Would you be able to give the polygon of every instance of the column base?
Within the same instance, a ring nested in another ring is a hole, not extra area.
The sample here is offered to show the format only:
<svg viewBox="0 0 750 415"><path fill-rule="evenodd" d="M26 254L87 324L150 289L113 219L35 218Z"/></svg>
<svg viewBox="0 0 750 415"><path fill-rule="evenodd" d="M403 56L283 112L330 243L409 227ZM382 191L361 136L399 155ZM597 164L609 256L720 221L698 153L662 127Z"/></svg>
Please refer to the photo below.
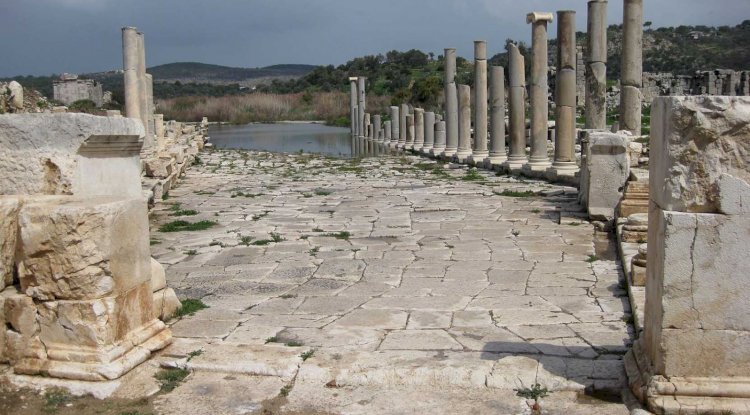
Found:
<svg viewBox="0 0 750 415"><path fill-rule="evenodd" d="M430 146L423 146L423 147L419 149L419 153L423 155L428 156L430 153L432 149L432 147Z"/></svg>
<svg viewBox="0 0 750 415"><path fill-rule="evenodd" d="M429 156L435 158L440 157L440 155L445 149L444 147L440 147L436 148L434 147L430 149L429 150Z"/></svg>
<svg viewBox="0 0 750 415"><path fill-rule="evenodd" d="M504 155L494 155L490 154L490 156L486 157L483 161L485 168L491 170L495 170L499 169L502 164L507 161L507 157Z"/></svg>
<svg viewBox="0 0 750 415"><path fill-rule="evenodd" d="M682 377L674 376L666 377L661 375L653 374L653 367L645 353L639 339L625 356L624 361L629 387L635 396L651 411L658 414L671 415L689 415L729 413L737 415L745 415L750 414L750 377Z"/></svg>
<svg viewBox="0 0 750 415"><path fill-rule="evenodd" d="M580 170L576 163L572 162L556 162L550 167L546 169L546 179L553 182L559 182L574 186L578 184L579 180L577 174Z"/></svg>
<svg viewBox="0 0 750 415"><path fill-rule="evenodd" d="M459 163L463 164L467 163L472 154L472 150L458 150L453 157L453 159Z"/></svg>
<svg viewBox="0 0 750 415"><path fill-rule="evenodd" d="M457 153L457 149L455 148L448 148L446 147L444 151L440 153L439 157L447 161L451 161Z"/></svg>
<svg viewBox="0 0 750 415"><path fill-rule="evenodd" d="M485 151L480 151L478 152L474 152L468 157L467 162L469 165L479 167L484 167L484 160L489 156L489 152Z"/></svg>
<svg viewBox="0 0 750 415"><path fill-rule="evenodd" d="M538 178L545 178L546 172L548 168L552 166L552 163L548 161L535 161L530 159L522 168L522 174L523 174L529 177Z"/></svg>
<svg viewBox="0 0 750 415"><path fill-rule="evenodd" d="M511 156L508 160L502 163L502 170L511 173L520 173L524 165L528 164L528 159L524 157L523 158L519 157L517 158Z"/></svg>

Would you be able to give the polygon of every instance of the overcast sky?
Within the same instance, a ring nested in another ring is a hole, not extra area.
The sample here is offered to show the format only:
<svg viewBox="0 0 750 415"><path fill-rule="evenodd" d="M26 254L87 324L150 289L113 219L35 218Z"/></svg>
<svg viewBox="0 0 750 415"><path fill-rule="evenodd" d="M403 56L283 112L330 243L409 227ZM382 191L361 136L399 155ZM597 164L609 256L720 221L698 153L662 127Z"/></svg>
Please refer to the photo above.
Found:
<svg viewBox="0 0 750 415"><path fill-rule="evenodd" d="M456 47L460 56L471 57L473 39L487 40L490 55L502 50L506 38L529 41L531 29L525 23L525 14L530 11L553 11L564 8L576 10L578 30L585 31L587 0L236 0L0 0L0 38L2 42L0 61L0 77L25 74L46 75L63 72L82 73L122 68L120 27L127 25L135 26L145 33L148 66L181 61L194 61L241 67L258 67L281 63L340 64L359 56L415 48L440 54L445 47ZM750 0L645 0L645 20L653 22L654 27L685 25L735 25L750 17ZM609 0L609 24L620 23L622 16L622 0ZM552 23L549 30L553 36L556 26Z"/></svg>

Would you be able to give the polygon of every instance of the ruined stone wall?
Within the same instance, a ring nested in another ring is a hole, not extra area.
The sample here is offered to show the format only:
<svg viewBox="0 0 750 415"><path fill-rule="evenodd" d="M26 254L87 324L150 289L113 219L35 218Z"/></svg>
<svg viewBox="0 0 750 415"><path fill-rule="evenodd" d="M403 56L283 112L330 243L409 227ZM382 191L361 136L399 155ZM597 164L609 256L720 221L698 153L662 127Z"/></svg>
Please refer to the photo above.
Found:
<svg viewBox="0 0 750 415"><path fill-rule="evenodd" d="M53 93L54 99L68 105L80 100L90 100L94 102L97 107L101 107L104 103L102 85L96 81L76 79L74 80L62 80L53 82Z"/></svg>
<svg viewBox="0 0 750 415"><path fill-rule="evenodd" d="M750 71L716 70L712 71L700 71L691 76L677 75L670 73L644 73L642 92L644 102L650 102L658 96L703 95L750 96Z"/></svg>

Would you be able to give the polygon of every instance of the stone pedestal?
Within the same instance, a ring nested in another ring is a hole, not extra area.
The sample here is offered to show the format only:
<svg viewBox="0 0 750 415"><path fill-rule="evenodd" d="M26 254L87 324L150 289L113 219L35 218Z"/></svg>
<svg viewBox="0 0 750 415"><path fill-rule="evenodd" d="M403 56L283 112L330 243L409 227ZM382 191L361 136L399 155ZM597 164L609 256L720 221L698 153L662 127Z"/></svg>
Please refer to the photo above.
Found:
<svg viewBox="0 0 750 415"><path fill-rule="evenodd" d="M551 165L547 151L548 127L548 47L547 24L553 21L553 15L549 13L532 12L527 15L527 23L532 24L532 62L530 92L531 136L531 151L528 163L523 168L524 173L534 176L538 172L543 172Z"/></svg>
<svg viewBox="0 0 750 415"><path fill-rule="evenodd" d="M490 110L491 114L490 123L490 147L488 157L483 161L486 168L491 169L498 167L507 160L507 156L505 144L505 85L504 68L499 66L492 66L490 74Z"/></svg>
<svg viewBox="0 0 750 415"><path fill-rule="evenodd" d="M474 67L474 140L472 154L468 160L469 164L474 165L483 165L485 159L489 156L488 147L488 101L487 60L486 41L474 41L475 56Z"/></svg>
<svg viewBox="0 0 750 415"><path fill-rule="evenodd" d="M642 116L641 95L642 80L643 18L643 0L624 0L623 27L621 75L620 110L619 129L629 131L636 136L641 135L641 120Z"/></svg>
<svg viewBox="0 0 750 415"><path fill-rule="evenodd" d="M469 85L458 85L459 119L459 131L458 148L454 158L456 160L460 163L465 163L472 154L471 141L471 91Z"/></svg>
<svg viewBox="0 0 750 415"><path fill-rule="evenodd" d="M645 317L644 332L625 359L631 390L654 412L662 414L750 413L750 304L745 296L750 288L750 258L746 252L750 241L750 168L750 98L693 96L689 97L659 97L654 100L651 125L650 198Z"/></svg>
<svg viewBox="0 0 750 415"><path fill-rule="evenodd" d="M626 152L628 138L622 134L604 133L590 133L586 149L586 156L583 162L581 175L586 177L586 185L581 185L581 191L585 192L584 200L589 215L593 220L612 221L615 216L615 210L621 199L624 186L629 176L629 164Z"/></svg>
<svg viewBox="0 0 750 415"><path fill-rule="evenodd" d="M606 125L607 53L607 0L589 0L588 5L588 25L586 70L585 75L586 79L585 114L585 129L605 129Z"/></svg>
<svg viewBox="0 0 750 415"><path fill-rule="evenodd" d="M636 213L627 217L627 221L623 226L621 236L621 240L624 242L641 244L646 242L648 230L648 213Z"/></svg>
<svg viewBox="0 0 750 415"><path fill-rule="evenodd" d="M503 169L508 171L515 172L519 171L528 161L525 149L526 147L526 137L525 96L526 90L524 58L515 44L509 44L509 63L510 67L509 78L509 152L508 159L503 165Z"/></svg>
<svg viewBox="0 0 750 415"><path fill-rule="evenodd" d="M626 183L623 196L619 206L619 217L628 217L633 214L638 213L647 213L649 205L649 183L646 181L637 181L631 180Z"/></svg>
<svg viewBox="0 0 750 415"><path fill-rule="evenodd" d="M647 243L639 244L638 254L632 258L631 265L630 284L637 287L642 287L646 285L647 254Z"/></svg>

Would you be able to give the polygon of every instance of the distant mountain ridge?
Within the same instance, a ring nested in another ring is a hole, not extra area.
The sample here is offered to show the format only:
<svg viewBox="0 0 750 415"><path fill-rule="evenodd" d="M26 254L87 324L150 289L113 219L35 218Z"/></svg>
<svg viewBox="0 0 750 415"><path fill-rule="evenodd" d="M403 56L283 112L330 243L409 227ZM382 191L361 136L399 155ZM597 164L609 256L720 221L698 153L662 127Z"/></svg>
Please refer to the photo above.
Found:
<svg viewBox="0 0 750 415"><path fill-rule="evenodd" d="M177 62L155 66L147 69L147 73L151 74L155 81L178 82L217 83L221 84L232 83L244 83L261 78L298 78L306 75L314 70L317 66L301 64L281 64L258 68L248 68L230 67L219 65L196 62Z"/></svg>

